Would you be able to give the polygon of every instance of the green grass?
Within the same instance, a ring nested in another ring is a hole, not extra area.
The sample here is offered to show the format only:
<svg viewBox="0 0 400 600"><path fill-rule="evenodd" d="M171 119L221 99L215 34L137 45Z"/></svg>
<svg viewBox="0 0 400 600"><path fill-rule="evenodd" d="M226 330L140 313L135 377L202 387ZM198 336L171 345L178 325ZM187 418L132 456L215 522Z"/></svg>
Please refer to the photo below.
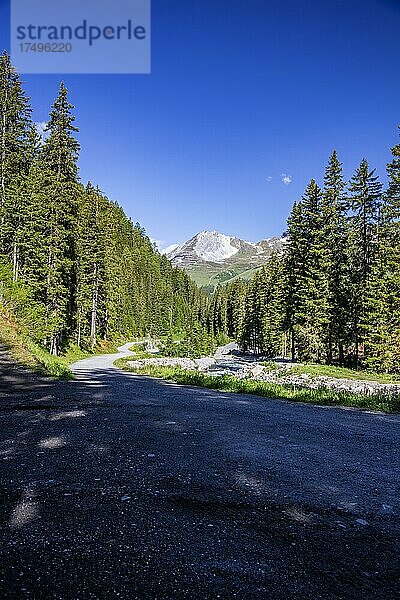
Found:
<svg viewBox="0 0 400 600"><path fill-rule="evenodd" d="M0 318L0 342L9 352L16 362L38 374L52 377L58 379L73 379L73 375L66 360L61 357L56 357L51 355L22 331L18 327L12 320L8 319L1 315Z"/></svg>
<svg viewBox="0 0 400 600"><path fill-rule="evenodd" d="M348 392L324 388L314 389L303 387L270 383L252 380L242 380L230 375L219 376L215 377L194 371L185 370L178 367L159 367L148 365L139 369L133 369L126 363L130 360L120 359L114 364L125 370L166 380L175 382L179 384L209 388L226 392L251 394L264 397L331 406L340 406L379 411L390 413L400 412L400 396L386 394L364 395Z"/></svg>
<svg viewBox="0 0 400 600"><path fill-rule="evenodd" d="M30 339L26 339L24 342L28 350L35 358L40 363L39 372L45 375L58 379L69 380L74 378L68 363L64 357L56 356L52 356L48 351L41 347Z"/></svg>
<svg viewBox="0 0 400 600"><path fill-rule="evenodd" d="M158 354L153 354L142 351L140 352L136 352L135 350L135 354L120 358L113 363L122 368L122 365L130 361L137 360L147 359L159 357L161 356Z"/></svg>
<svg viewBox="0 0 400 600"><path fill-rule="evenodd" d="M398 377L387 374L382 374L364 371L359 371L341 367L327 365L311 364L306 364L304 365L293 365L287 372L291 374L307 374L313 377L320 376L324 376L341 379L345 379L365 381L372 381L382 383L399 383Z"/></svg>
<svg viewBox="0 0 400 600"><path fill-rule="evenodd" d="M92 355L92 353L84 350L75 344L71 344L63 355L63 359L65 360L67 364L72 364L77 361L88 357Z"/></svg>
<svg viewBox="0 0 400 600"><path fill-rule="evenodd" d="M213 290L220 284L225 284L230 283L239 278L247 280L251 278L254 273L261 268L262 265L255 265L251 266L238 264L238 265L226 266L226 270L219 267L214 267L209 265L205 266L193 266L185 269L195 283L200 287L208 287Z"/></svg>
<svg viewBox="0 0 400 600"><path fill-rule="evenodd" d="M91 351L82 349L75 344L71 344L63 355L59 356L54 356L32 339L21 326L17 324L13 318L4 315L0 313L0 344L6 348L17 363L40 375L52 377L56 379L70 380L75 379L69 365L77 361L98 354L117 353L117 346L111 342L102 342Z"/></svg>
<svg viewBox="0 0 400 600"><path fill-rule="evenodd" d="M84 349L80 348L77 344L71 344L63 354L61 358L63 358L67 364L72 364L80 360L93 356L101 354L112 354L118 352L117 345L111 342L106 342L102 341L100 344L96 345L93 350Z"/></svg>

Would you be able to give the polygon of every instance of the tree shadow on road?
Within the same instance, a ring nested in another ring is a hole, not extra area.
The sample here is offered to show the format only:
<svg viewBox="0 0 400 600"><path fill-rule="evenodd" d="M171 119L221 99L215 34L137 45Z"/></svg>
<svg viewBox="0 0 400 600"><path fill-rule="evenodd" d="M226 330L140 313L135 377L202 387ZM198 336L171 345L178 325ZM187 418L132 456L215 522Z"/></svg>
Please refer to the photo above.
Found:
<svg viewBox="0 0 400 600"><path fill-rule="evenodd" d="M231 451L222 436L228 431L240 449L245 418L265 401L256 397L227 394L200 388L188 388L111 369L79 373L80 380L67 382L21 379L16 390L9 388L0 412L0 506L2 537L0 585L5 596L24 597L23 588L34 597L107 597L113 589L123 598L234 598L391 598L398 583L398 533L376 521L358 525L352 512L330 507L322 508L278 495L276 481L285 472L285 465L272 465L267 452L260 464ZM256 445L268 424L268 411L262 422L256 419L249 424ZM323 480L315 482L316 492L323 489ZM284 405L273 404L285 413Z"/></svg>

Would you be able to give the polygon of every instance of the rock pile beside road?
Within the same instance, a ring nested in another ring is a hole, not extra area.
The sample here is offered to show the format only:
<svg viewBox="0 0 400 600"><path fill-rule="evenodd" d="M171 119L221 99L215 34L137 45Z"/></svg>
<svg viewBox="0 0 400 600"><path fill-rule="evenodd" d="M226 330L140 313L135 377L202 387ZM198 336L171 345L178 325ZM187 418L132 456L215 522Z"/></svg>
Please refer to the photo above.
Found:
<svg viewBox="0 0 400 600"><path fill-rule="evenodd" d="M129 361L128 365L133 368L140 368L146 366L169 367L178 367L189 370L196 370L204 372L207 371L210 367L216 363L215 359L210 357L206 357L198 359L167 357L140 359Z"/></svg>
<svg viewBox="0 0 400 600"><path fill-rule="evenodd" d="M258 363L253 365L245 366L235 374L239 378L246 378L280 384L285 384L303 387L315 388L326 388L369 395L386 393L389 394L400 394L400 384L389 384L372 381L346 379L323 376L312 376L308 374L294 374L290 372L290 368L286 367L270 370Z"/></svg>
<svg viewBox="0 0 400 600"><path fill-rule="evenodd" d="M197 359L164 357L133 360L128 365L134 369L152 365L158 367L178 367L189 370L198 371L213 376L217 376L229 374L241 379L249 379L271 383L313 388L324 388L369 395L386 393L391 395L400 393L400 385L361 380L342 379L324 376L312 376L308 374L296 374L291 372L290 365L277 363L275 368L266 367L262 363L251 360L247 362L245 358L218 353L213 357L209 357Z"/></svg>

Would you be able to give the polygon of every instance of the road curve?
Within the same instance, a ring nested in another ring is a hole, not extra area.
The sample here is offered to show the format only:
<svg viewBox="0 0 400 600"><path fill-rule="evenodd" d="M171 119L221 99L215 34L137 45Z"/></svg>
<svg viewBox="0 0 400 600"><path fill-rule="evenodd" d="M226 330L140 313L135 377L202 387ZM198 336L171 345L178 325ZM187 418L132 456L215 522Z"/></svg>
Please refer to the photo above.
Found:
<svg viewBox="0 0 400 600"><path fill-rule="evenodd" d="M140 344L140 342L129 342L117 348L119 353L98 355L81 360L71 365L71 369L77 379L85 379L87 373L100 370L109 369L116 369L113 364L116 359L135 354L129 349L136 344Z"/></svg>
<svg viewBox="0 0 400 600"><path fill-rule="evenodd" d="M119 371L112 364L117 356L128 354L128 345L120 347L120 354L96 357L78 362L72 367L77 379L69 383L36 379L27 387L26 380L0 393L0 596L6 598L106 599L110 598L143 599L218 598L307 599L398 598L399 583L400 518L399 416L306 405L180 386Z"/></svg>

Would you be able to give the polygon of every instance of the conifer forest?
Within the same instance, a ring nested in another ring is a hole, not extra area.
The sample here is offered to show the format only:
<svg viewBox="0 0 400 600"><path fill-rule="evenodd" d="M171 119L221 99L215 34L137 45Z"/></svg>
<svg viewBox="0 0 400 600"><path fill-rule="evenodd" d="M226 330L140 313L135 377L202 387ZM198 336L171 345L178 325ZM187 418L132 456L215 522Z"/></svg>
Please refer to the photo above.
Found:
<svg viewBox="0 0 400 600"><path fill-rule="evenodd" d="M340 365L391 373L400 373L400 144L394 145L387 167L387 185L383 186L367 159L363 159L348 182L344 180L342 163L335 150L330 156L321 185L312 178L301 199L296 200L288 219L283 250L273 256L248 282L239 279L218 288L211 297L195 285L184 271L174 267L155 248L140 225L129 220L120 206L106 197L94 183L81 183L78 170L79 147L74 109L62 82L50 111L45 137L39 135L31 118L31 106L18 74L5 51L0 59L0 310L16 319L40 345L54 355L63 354L71 343L91 350L102 341L127 340L142 336L165 337L173 353L172 339L184 340L187 352L208 353L222 336L237 341L243 350L270 357L283 356L304 362Z"/></svg>
<svg viewBox="0 0 400 600"><path fill-rule="evenodd" d="M63 352L71 342L81 347L92 348L101 340L120 340L143 335L168 335L173 331L189 339L192 344L208 344L205 323L208 300L196 287L183 271L173 268L167 259L156 251L140 225L129 220L120 206L109 200L94 184L83 185L79 180L77 162L80 147L74 136L78 130L66 87L61 83L49 117L46 139L42 141L31 120L31 108L18 75L11 65L9 57L5 52L0 59L0 130L1 158L0 162L1 242L1 303L12 311L16 318L26 326L31 336L55 355Z"/></svg>

